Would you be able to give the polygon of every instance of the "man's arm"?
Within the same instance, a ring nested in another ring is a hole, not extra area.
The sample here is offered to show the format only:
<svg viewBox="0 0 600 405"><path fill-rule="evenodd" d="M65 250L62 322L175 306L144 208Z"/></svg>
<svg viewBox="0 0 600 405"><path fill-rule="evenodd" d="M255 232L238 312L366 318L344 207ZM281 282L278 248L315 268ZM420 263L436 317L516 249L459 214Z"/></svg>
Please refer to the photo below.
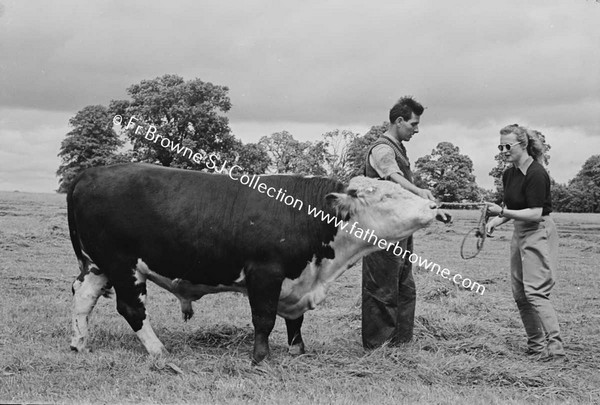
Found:
<svg viewBox="0 0 600 405"><path fill-rule="evenodd" d="M422 189L416 186L410 182L404 177L398 173L392 173L389 177L390 180L395 182L399 184L404 188L409 191L425 199L428 199L432 201L436 201L434 197L430 191L426 189Z"/></svg>
<svg viewBox="0 0 600 405"><path fill-rule="evenodd" d="M373 148L369 157L369 161L380 177L397 183L407 190L423 198L435 201L435 200L432 194L429 190L419 188L407 180L403 175L395 159L395 154L392 148L388 145L382 144Z"/></svg>

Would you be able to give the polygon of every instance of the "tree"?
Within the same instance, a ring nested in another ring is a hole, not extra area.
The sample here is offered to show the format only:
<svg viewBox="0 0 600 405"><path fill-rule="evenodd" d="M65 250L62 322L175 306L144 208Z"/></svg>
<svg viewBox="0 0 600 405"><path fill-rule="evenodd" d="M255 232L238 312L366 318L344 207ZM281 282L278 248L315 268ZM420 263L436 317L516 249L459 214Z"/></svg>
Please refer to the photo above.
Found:
<svg viewBox="0 0 600 405"><path fill-rule="evenodd" d="M558 183L551 177L551 187L552 207L554 211L559 212L568 212L571 210L570 205L571 207L572 192L566 184L562 184Z"/></svg>
<svg viewBox="0 0 600 405"><path fill-rule="evenodd" d="M297 156L301 151L300 142L294 139L292 135L287 131L283 131L274 133L269 136L263 136L258 143L268 155L272 164L269 168L273 173L293 173L295 170L295 163Z"/></svg>
<svg viewBox="0 0 600 405"><path fill-rule="evenodd" d="M436 147L431 154L418 159L415 164L415 184L420 184L431 190L434 195L442 201L446 202L479 201L479 192L473 173L473 161L466 155L460 154L460 149L449 142L441 142Z"/></svg>
<svg viewBox="0 0 600 405"><path fill-rule="evenodd" d="M246 174L261 174L266 173L271 163L269 156L265 150L260 145L255 143L243 144L239 141L236 140L236 145L234 149L237 155L236 164L240 166Z"/></svg>
<svg viewBox="0 0 600 405"><path fill-rule="evenodd" d="M206 167L206 161L199 158L200 164L190 158L190 153L177 153L177 148L165 147L159 142L145 139L144 135L152 125L156 128L155 133L169 139L172 143L195 153L219 153L227 156L233 150L235 139L230 130L227 118L221 114L230 111L231 106L227 87L215 85L197 79L186 81L178 75L165 75L151 80L144 80L128 88L127 92L132 100L113 100L110 105L111 112L125 117L121 125L130 141L139 161L157 163L166 166L195 169L199 170ZM135 123L145 127L136 134L137 126L127 129L127 125L131 116L137 118Z"/></svg>
<svg viewBox="0 0 600 405"><path fill-rule="evenodd" d="M478 191L480 198L481 201L487 201L489 202L494 201L496 194L496 190L490 189L485 189L481 187L479 187L479 191Z"/></svg>
<svg viewBox="0 0 600 405"><path fill-rule="evenodd" d="M570 200L566 210L573 212L587 212L600 213L600 155L594 155L587 159L578 173L569 183L568 189L570 193Z"/></svg>
<svg viewBox="0 0 600 405"><path fill-rule="evenodd" d="M112 117L107 108L101 105L86 106L69 120L69 125L75 128L67 133L61 144L59 155L62 161L57 171L59 178L59 187L57 191L61 193L67 192L71 184L78 173L86 168L127 161L126 155L117 155L118 148L124 144L112 128Z"/></svg>
<svg viewBox="0 0 600 405"><path fill-rule="evenodd" d="M263 136L259 141L258 145L262 147L268 155L272 163L270 167L270 171L276 173L291 173L309 175L326 175L325 165L329 158L325 143L321 141L314 143L297 141L288 131L281 131L268 136Z"/></svg>
<svg viewBox="0 0 600 405"><path fill-rule="evenodd" d="M326 132L323 136L329 154L329 158L327 164L327 173L329 176L341 181L347 183L352 176L351 175L356 170L350 159L351 146L360 135L351 131L335 129L334 131Z"/></svg>
<svg viewBox="0 0 600 405"><path fill-rule="evenodd" d="M328 151L326 142L322 141L319 141L314 143L310 142L304 142L300 143L302 149L300 154L296 158L295 162L296 172L302 174L308 175L323 176L327 176L327 171L325 167L327 163L330 159L330 155Z"/></svg>
<svg viewBox="0 0 600 405"><path fill-rule="evenodd" d="M509 168L510 164L506 160L506 159L501 151L495 155L496 165L489 173L490 176L493 177L496 190L494 197L494 202L500 204L503 200L503 192L502 175L505 170ZM551 147L546 141L545 136L540 132L536 130L531 130L538 136L542 143L544 148L542 161L544 165L548 165L550 158L549 151Z"/></svg>
<svg viewBox="0 0 600 405"><path fill-rule="evenodd" d="M373 126L361 137L357 137L353 140L348 149L348 158L347 156L349 170L348 179L360 175L364 175L364 171L366 155L371 145L382 135L386 132L389 127L389 123L385 122L380 125Z"/></svg>

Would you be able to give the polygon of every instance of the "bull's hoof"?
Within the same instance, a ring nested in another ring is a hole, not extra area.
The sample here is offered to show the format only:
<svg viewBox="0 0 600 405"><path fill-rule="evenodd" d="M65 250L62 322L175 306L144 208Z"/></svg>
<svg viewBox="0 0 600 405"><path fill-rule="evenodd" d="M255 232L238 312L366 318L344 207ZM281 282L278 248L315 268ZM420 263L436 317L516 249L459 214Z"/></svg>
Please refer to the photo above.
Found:
<svg viewBox="0 0 600 405"><path fill-rule="evenodd" d="M264 360L269 358L270 354L271 353L267 350L266 352L262 352L258 353L255 351L252 356L252 365L255 366L259 365Z"/></svg>
<svg viewBox="0 0 600 405"><path fill-rule="evenodd" d="M305 348L304 343L298 343L300 344L296 344L289 346L288 353L293 356L298 356L304 354L305 354Z"/></svg>
<svg viewBox="0 0 600 405"><path fill-rule="evenodd" d="M70 349L75 352L82 353L90 353L90 349L87 347L85 345L81 340L77 339L74 338L70 345Z"/></svg>
<svg viewBox="0 0 600 405"><path fill-rule="evenodd" d="M251 366L256 368L260 368L260 366L264 364L264 359L262 360L257 361L256 359L252 358L251 362Z"/></svg>
<svg viewBox="0 0 600 405"><path fill-rule="evenodd" d="M159 347L147 348L148 353L151 358L161 358L166 356L170 354L169 353L167 349L161 344Z"/></svg>

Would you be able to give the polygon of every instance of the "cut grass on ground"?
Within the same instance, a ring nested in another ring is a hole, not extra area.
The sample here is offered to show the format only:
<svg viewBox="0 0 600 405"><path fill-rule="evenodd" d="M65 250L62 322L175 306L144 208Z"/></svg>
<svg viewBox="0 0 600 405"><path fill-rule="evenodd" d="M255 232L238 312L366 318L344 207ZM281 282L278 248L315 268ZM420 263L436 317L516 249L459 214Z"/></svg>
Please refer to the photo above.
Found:
<svg viewBox="0 0 600 405"><path fill-rule="evenodd" d="M287 352L284 322L279 318L271 337L271 358L257 367L250 366L253 333L247 297L233 293L208 296L194 303L195 315L189 323L182 323L177 298L150 283L148 309L155 331L171 353L162 359L149 357L125 321L116 312L114 299L101 298L91 320L91 354L76 354L69 350L70 328L71 283L77 273L76 260L67 236L65 196L44 194L0 193L0 350L0 402L135 403L437 403L471 403L475 404L514 403L600 403L600 320L598 296L600 277L597 267L600 239L600 215L553 214L559 230L561 259L558 280L553 297L558 312L569 359L566 363L537 363L524 355L525 333L510 293L508 259L511 225L499 229L477 258L467 261L460 259L458 249L463 234L478 221L478 211L454 211L454 225L436 224L415 234L415 250L419 255L486 286L483 296L461 288L424 269L414 268L418 297L414 342L398 347L385 347L369 352L362 350L360 332L360 263L345 273L334 286L324 304L307 314L303 329L308 354L293 358Z"/></svg>

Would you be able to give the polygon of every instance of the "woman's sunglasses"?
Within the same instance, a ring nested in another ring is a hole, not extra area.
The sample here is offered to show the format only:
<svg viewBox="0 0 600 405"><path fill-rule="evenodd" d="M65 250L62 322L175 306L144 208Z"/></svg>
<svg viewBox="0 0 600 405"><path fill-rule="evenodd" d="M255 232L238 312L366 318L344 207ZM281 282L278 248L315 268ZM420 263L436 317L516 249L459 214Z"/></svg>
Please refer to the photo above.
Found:
<svg viewBox="0 0 600 405"><path fill-rule="evenodd" d="M521 143L522 142L514 142L516 143L508 144L502 144L498 145L498 148L500 152L503 152L504 147L507 150L505 151L510 151L512 147L513 146L514 146Z"/></svg>

